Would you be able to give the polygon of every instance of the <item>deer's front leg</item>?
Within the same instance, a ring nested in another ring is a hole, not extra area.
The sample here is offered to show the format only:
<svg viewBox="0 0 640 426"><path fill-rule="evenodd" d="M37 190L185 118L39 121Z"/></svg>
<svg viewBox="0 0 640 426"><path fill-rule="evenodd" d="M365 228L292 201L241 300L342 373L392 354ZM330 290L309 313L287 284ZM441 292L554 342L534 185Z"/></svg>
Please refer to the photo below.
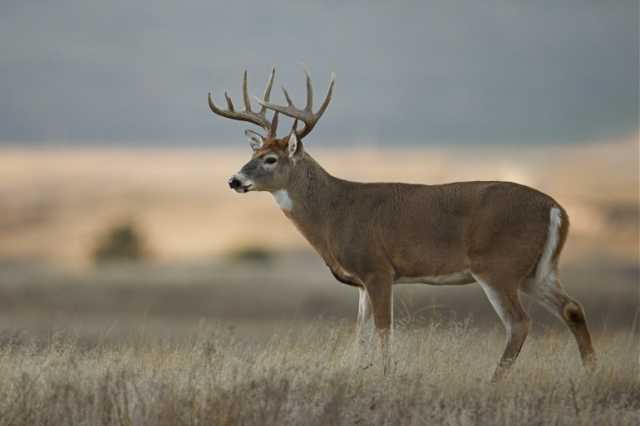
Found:
<svg viewBox="0 0 640 426"><path fill-rule="evenodd" d="M383 360L383 369L385 373L389 370L390 362L390 351L393 315L392 296L392 279L390 274L377 274L369 277L365 282L365 288L370 300L377 335Z"/></svg>

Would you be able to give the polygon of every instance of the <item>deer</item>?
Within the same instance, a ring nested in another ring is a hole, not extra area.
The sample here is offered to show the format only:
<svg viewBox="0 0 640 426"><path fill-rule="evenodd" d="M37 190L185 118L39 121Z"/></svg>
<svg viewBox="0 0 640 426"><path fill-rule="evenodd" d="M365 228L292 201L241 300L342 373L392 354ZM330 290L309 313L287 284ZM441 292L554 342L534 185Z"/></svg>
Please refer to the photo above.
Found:
<svg viewBox="0 0 640 426"><path fill-rule="evenodd" d="M595 355L582 304L568 295L559 279L558 262L569 231L569 217L564 208L551 197L537 190L517 183L502 181L470 181L434 185L401 183L365 183L346 180L330 175L307 151L302 141L311 133L331 102L335 85L335 73L331 77L327 93L318 110L313 112L314 95L310 76L305 68L306 103L303 108L296 107L286 89L282 87L286 105L271 103L270 97L275 75L274 67L261 98L253 97L260 109L254 110L248 93L247 70L243 73L242 91L244 110L237 110L228 94L224 93L227 109L217 108L209 92L208 103L213 114L234 120L244 121L260 127L263 132L245 131L253 151L250 160L228 180L229 187L239 193L262 191L271 193L278 206L321 257L337 280L359 290L357 329L361 335L373 320L386 373L393 322L392 288L395 284L414 283L437 285L456 285L479 284L505 328L506 343L491 380L496 383L505 376L518 356L530 330L530 320L521 300L522 293L530 297L564 322L575 338L584 365L588 368L595 366ZM279 113L294 120L290 131L281 139L276 135Z"/></svg>

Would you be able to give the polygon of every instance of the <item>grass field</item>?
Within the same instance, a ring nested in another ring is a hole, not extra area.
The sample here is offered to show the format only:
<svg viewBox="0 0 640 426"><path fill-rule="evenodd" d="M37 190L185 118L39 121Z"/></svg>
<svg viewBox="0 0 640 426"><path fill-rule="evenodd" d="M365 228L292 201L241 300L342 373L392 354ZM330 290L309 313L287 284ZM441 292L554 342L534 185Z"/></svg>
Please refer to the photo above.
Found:
<svg viewBox="0 0 640 426"><path fill-rule="evenodd" d="M575 343L569 332L551 315L527 303L534 327L508 380L496 386L488 383L503 346L504 331L481 290L475 285L459 287L399 286L395 294L396 324L392 370L384 377L374 349L365 353L353 342L357 291L336 282L316 256L299 255L280 258L267 265L230 262L165 266L119 265L77 275L36 268L5 268L0 278L0 378L0 424L161 425L192 424L295 424L480 425L601 424L634 425L640 422L640 361L637 270L594 261L581 266L570 265L561 272L570 293L584 304L599 360L598 369L590 376L583 371Z"/></svg>
<svg viewBox="0 0 640 426"><path fill-rule="evenodd" d="M640 373L636 343L627 332L594 336L600 361L597 370L589 375L581 369L576 347L567 332L531 336L508 380L496 385L488 382L502 347L502 329L480 330L468 322L405 323L397 328L394 338L394 366L386 375L352 341L353 327L342 322L286 329L260 343L240 337L224 323L202 324L180 343L149 337L142 327L118 344L81 344L70 334L55 334L43 341L25 340L23 336L7 336L0 352L0 423L10 425L71 424L94 425L264 424L345 425L465 424L498 425L589 425L598 424L637 425L640 421Z"/></svg>

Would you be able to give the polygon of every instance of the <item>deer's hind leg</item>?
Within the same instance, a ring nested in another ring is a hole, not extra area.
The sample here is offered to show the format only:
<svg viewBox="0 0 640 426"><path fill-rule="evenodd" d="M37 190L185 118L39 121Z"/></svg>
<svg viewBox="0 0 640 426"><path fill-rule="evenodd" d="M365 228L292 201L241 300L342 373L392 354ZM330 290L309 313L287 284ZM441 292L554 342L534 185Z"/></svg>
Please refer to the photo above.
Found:
<svg viewBox="0 0 640 426"><path fill-rule="evenodd" d="M487 276L481 276L474 274L474 277L483 289L494 309L500 318L506 330L506 343L505 348L493 376L492 381L496 382L503 378L517 358L528 335L529 329L529 318L520 301L518 290L518 286L513 285L513 281L506 280L495 277Z"/></svg>
<svg viewBox="0 0 640 426"><path fill-rule="evenodd" d="M581 356L584 365L588 368L595 366L595 355L583 308L579 302L568 296L557 277L557 271L552 271L547 277L542 280L538 281L534 278L527 281L523 287L523 291L537 302L563 321L575 337Z"/></svg>

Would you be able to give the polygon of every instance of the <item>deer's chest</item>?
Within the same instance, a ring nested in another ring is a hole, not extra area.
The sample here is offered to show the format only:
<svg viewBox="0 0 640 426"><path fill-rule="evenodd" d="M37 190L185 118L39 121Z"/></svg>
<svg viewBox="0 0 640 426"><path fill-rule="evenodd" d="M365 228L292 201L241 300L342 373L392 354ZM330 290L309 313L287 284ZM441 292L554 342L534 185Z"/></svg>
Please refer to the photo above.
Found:
<svg viewBox="0 0 640 426"><path fill-rule="evenodd" d="M340 265L336 264L331 264L327 263L327 265L331 271L333 275L338 281L348 285L353 286L362 287L361 279L359 279L353 274L349 272Z"/></svg>
<svg viewBox="0 0 640 426"><path fill-rule="evenodd" d="M294 209L288 210L283 208L284 214L293 222L296 227L323 259L336 279L345 284L359 287L363 285L361 280L348 264L345 260L349 257L345 255L344 247L340 246L341 238L329 237L334 234L328 231L320 219L313 220L309 217L305 217L301 218L299 213Z"/></svg>
<svg viewBox="0 0 640 426"><path fill-rule="evenodd" d="M318 251L336 279L345 284L361 287L363 286L363 281L361 275L358 271L357 265L358 257L352 254L340 249L340 247L328 243L322 246Z"/></svg>

